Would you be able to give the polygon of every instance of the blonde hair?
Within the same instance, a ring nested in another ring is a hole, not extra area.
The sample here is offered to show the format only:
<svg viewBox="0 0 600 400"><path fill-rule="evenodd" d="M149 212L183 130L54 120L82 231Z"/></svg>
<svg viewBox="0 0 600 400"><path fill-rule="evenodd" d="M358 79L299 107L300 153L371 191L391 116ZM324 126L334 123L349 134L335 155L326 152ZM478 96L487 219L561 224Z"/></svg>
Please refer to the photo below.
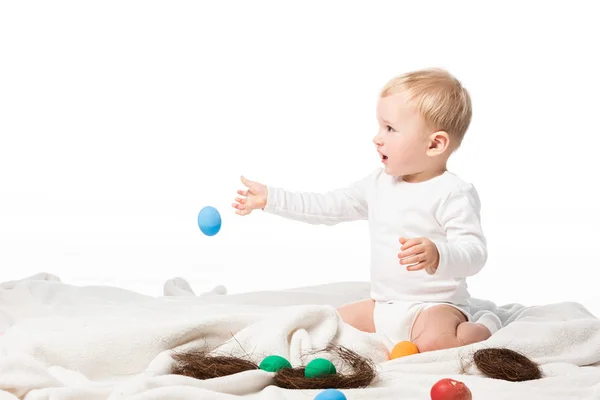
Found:
<svg viewBox="0 0 600 400"><path fill-rule="evenodd" d="M413 102L422 116L430 127L436 130L444 130L454 142L451 146L458 149L470 124L472 116L472 108L470 96L467 91L457 79L444 69L435 68L415 71L403 74L390 80L383 88L380 96L384 97L401 92L407 93L411 102Z"/></svg>

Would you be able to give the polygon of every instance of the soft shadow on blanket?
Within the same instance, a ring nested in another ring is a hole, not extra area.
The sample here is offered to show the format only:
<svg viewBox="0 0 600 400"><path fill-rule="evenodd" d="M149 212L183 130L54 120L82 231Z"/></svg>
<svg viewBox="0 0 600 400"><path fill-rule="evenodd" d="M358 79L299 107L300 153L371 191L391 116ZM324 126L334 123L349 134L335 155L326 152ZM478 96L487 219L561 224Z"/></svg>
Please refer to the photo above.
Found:
<svg viewBox="0 0 600 400"><path fill-rule="evenodd" d="M479 310L495 312L504 326L487 341L461 348L418 354L400 359L388 360L389 345L379 335L360 332L344 324L335 310L338 305L366 297L369 290L367 283L342 283L287 290L226 295L223 287L196 296L182 279L167 281L162 297L152 297L113 287L97 286L78 287L61 282L59 278L48 273L0 285L0 387L0 399L113 400L233 399L239 396L254 399L313 399L319 390L292 390L278 387L275 373L254 369L209 379L198 379L172 373L177 366L174 355L204 349L257 363L268 355L277 354L289 360L293 368L302 368L316 356L328 358L347 376L353 370L334 352L312 355L314 351L331 345L348 349L372 363L376 376L368 387L361 389L343 389L350 400L381 398L428 398L431 385L442 378L459 378L471 389L474 398L497 399L519 398L552 400L600 398L600 321L579 304L569 302L530 307L515 304L500 306L480 299ZM509 349L521 353L539 365L544 378L514 384L498 379L490 379L480 366L464 362L480 349Z"/></svg>

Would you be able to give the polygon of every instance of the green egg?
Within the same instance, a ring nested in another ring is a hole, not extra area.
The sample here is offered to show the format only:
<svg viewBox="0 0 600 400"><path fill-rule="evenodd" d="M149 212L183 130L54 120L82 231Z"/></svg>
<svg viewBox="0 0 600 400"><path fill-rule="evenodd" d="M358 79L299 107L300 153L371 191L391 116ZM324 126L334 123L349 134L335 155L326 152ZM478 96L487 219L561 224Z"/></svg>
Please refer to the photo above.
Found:
<svg viewBox="0 0 600 400"><path fill-rule="evenodd" d="M304 373L305 377L310 378L323 376L328 375L333 375L337 373L335 366L328 360L323 358L316 358L306 365Z"/></svg>
<svg viewBox="0 0 600 400"><path fill-rule="evenodd" d="M260 369L270 372L276 372L283 368L292 368L292 367L289 361L283 357L276 355L272 355L267 357L262 360L259 366Z"/></svg>

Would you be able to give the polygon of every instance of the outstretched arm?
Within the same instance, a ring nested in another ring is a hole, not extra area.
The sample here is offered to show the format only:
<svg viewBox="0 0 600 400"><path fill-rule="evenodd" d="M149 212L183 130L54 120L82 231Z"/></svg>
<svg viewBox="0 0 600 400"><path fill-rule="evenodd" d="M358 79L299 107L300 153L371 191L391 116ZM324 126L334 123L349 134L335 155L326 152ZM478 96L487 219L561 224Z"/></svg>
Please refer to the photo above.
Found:
<svg viewBox="0 0 600 400"><path fill-rule="evenodd" d="M264 211L287 218L312 224L334 225L343 222L359 220L364 220L368 218L367 192L368 179L364 179L346 187L324 193L304 192L291 192L277 187L268 187L268 199Z"/></svg>
<svg viewBox="0 0 600 400"><path fill-rule="evenodd" d="M334 225L343 222L358 220L364 220L368 218L367 192L373 181L373 173L366 177L345 187L324 193L304 192L293 192L277 187L261 185L251 181L244 182L248 188L247 199L237 198L240 205L236 207L239 214L250 213L244 210L245 206L242 202L257 204L266 212L294 220L314 224ZM251 192L261 192L261 186L265 188L264 202L256 198ZM247 194L242 190L240 194Z"/></svg>

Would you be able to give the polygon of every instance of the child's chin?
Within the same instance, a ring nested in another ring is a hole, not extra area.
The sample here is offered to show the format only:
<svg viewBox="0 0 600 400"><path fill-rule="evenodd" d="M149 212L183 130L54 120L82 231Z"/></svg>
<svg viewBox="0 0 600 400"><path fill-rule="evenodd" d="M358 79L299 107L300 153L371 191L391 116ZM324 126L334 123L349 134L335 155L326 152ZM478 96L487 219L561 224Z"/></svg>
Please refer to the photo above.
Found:
<svg viewBox="0 0 600 400"><path fill-rule="evenodd" d="M392 169L387 165L384 168L384 172L388 175L396 177L401 176L401 175L396 172L398 171L395 171Z"/></svg>

